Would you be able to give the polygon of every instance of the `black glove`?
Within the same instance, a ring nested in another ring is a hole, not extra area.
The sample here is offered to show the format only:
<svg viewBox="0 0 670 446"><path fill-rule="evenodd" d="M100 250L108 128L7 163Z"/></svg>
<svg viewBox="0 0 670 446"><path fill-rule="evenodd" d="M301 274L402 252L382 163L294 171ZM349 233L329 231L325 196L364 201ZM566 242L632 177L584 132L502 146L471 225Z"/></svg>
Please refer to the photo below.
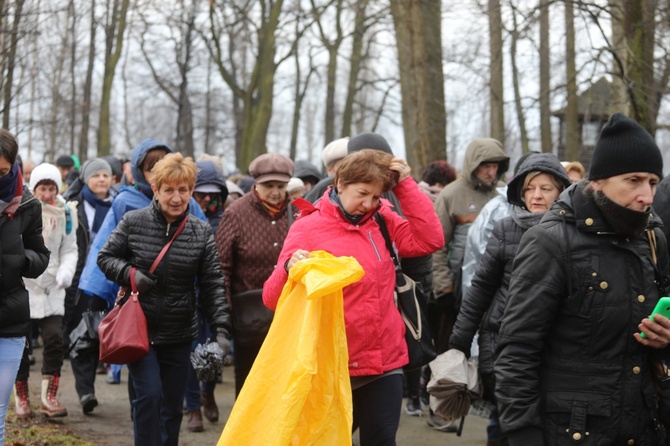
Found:
<svg viewBox="0 0 670 446"><path fill-rule="evenodd" d="M144 273L139 270L135 270L135 279L137 291L141 293L146 292L153 288L156 285L157 279L153 274L149 273Z"/></svg>

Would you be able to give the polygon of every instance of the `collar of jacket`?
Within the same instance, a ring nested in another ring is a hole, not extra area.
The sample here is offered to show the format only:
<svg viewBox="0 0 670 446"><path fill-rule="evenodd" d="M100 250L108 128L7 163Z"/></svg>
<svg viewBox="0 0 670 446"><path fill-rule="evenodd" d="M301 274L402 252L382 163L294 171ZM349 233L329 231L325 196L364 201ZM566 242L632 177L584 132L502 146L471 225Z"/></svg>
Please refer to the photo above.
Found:
<svg viewBox="0 0 670 446"><path fill-rule="evenodd" d="M185 212L173 222L169 224L168 223L158 202L155 198L151 203L150 208L151 213L158 221L167 226L176 228L181 222L190 212L190 202Z"/></svg>
<svg viewBox="0 0 670 446"><path fill-rule="evenodd" d="M559 200L554 203L551 208L546 214L542 221L559 220L564 220L573 224L582 232L593 233L608 235L615 235L611 228L607 223L598 207L595 203L592 198L584 195L584 189L588 183L585 179L567 189L561 193ZM662 224L660 218L652 212L652 217L646 229L652 229L658 227Z"/></svg>

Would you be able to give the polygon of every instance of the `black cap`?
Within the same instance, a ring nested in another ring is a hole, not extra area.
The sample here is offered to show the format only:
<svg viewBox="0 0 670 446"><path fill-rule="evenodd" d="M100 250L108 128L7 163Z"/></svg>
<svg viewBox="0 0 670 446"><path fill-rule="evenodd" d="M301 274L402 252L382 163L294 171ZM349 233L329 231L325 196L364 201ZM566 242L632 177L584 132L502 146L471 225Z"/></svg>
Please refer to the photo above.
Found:
<svg viewBox="0 0 670 446"><path fill-rule="evenodd" d="M64 155L60 155L56 160L56 165L60 167L74 167L74 161L70 156Z"/></svg>
<svg viewBox="0 0 670 446"><path fill-rule="evenodd" d="M392 149L384 137L376 133L366 132L367 133L362 133L350 139L347 146L348 153L359 151L365 149L373 149L382 151L393 155Z"/></svg>
<svg viewBox="0 0 670 446"><path fill-rule="evenodd" d="M650 134L641 126L633 120L620 113L615 113L605 125L596 144L592 157L588 176L589 180L601 179L632 172L647 172L656 174L659 178L663 178L663 158L657 145Z"/></svg>

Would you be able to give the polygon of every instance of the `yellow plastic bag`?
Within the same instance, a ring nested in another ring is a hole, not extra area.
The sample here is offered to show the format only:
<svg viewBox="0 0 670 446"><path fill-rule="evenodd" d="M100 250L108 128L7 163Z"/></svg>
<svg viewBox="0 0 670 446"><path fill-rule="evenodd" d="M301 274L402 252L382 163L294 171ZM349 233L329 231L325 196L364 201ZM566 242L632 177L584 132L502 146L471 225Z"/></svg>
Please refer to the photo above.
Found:
<svg viewBox="0 0 670 446"><path fill-rule="evenodd" d="M361 279L365 273L359 263L352 257L334 257L325 251L314 251L311 258L298 262L290 271L289 277L280 297L271 327L223 430L217 446L265 446L306 445L333 446L350 445L352 436L352 406L348 364L348 353L344 320L342 288Z"/></svg>

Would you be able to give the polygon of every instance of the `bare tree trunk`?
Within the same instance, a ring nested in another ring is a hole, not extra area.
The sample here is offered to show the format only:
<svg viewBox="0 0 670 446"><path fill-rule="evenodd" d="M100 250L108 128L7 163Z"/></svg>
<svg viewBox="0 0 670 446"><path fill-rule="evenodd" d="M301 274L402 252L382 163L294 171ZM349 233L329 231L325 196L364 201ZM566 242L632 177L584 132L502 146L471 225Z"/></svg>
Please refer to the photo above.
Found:
<svg viewBox="0 0 670 446"><path fill-rule="evenodd" d="M356 95L358 78L363 57L363 40L367 27L365 23L366 19L366 10L369 0L358 0L355 5L356 15L355 15L353 36L352 41L352 50L350 58L350 68L347 91L342 117L342 124L341 137L351 136L351 128L353 116L353 108L354 100Z"/></svg>
<svg viewBox="0 0 670 446"><path fill-rule="evenodd" d="M519 127L521 140L522 152L524 154L529 153L529 144L525 120L525 116L521 99L517 62L517 42L519 38L519 32L516 13L516 11L513 7L512 13L513 23L513 29L511 35L511 46L510 55L512 67L513 84L514 94L515 106Z"/></svg>
<svg viewBox="0 0 670 446"><path fill-rule="evenodd" d="M539 50L540 72L540 90L539 95L540 117L541 148L542 152L551 153L553 152L551 125L550 94L550 61L549 38L550 31L549 26L549 20L550 0L540 0L539 11L539 30L540 38Z"/></svg>
<svg viewBox="0 0 670 446"><path fill-rule="evenodd" d="M5 129L10 128L10 114L13 91L13 80L19 34L19 26L22 16L22 12L25 0L15 0L14 18L11 31L10 47L7 55L6 68L6 77L4 81L3 125Z"/></svg>
<svg viewBox="0 0 670 446"><path fill-rule="evenodd" d="M122 50L126 24L126 19L129 6L129 0L113 0L111 11L108 8L108 15L107 24L105 28L106 34L105 62L100 109L100 117L98 131L98 156L105 156L110 154L111 142L110 117L111 94L115 72Z"/></svg>
<svg viewBox="0 0 670 446"><path fill-rule="evenodd" d="M91 106L92 84L92 80L95 58L95 54L96 22L95 12L96 6L96 0L91 0L90 21L90 30L89 49L87 67L85 81L83 91L83 99L81 105L81 112L82 120L79 139L79 144L78 151L80 159L86 158L89 146L89 134Z"/></svg>
<svg viewBox="0 0 670 446"><path fill-rule="evenodd" d="M503 55L502 30L502 22L500 0L488 0L489 29L490 39L489 39L490 51L490 136L498 140L504 144L505 140L504 116Z"/></svg>
<svg viewBox="0 0 670 446"><path fill-rule="evenodd" d="M296 160L299 128L302 106L309 84L311 76L315 72L315 68L312 63L312 56L310 52L309 57L309 70L304 80L302 80L300 60L305 56L299 52L299 36L295 43L295 50L294 58L296 74L294 90L294 107L292 119L291 135L289 151L289 157ZM296 35L300 35L299 31L300 21L296 21Z"/></svg>
<svg viewBox="0 0 670 446"><path fill-rule="evenodd" d="M611 25L612 29L610 49L613 59L611 68L613 73L610 91L610 114L621 112L627 115L630 114L627 89L625 79L627 75L627 52L625 47L624 24L624 4L626 0L608 0L611 17Z"/></svg>
<svg viewBox="0 0 670 446"><path fill-rule="evenodd" d="M575 41L573 0L565 0L565 7L566 47L566 75L567 103L565 119L566 131L565 154L567 161L578 161L580 152L579 135L578 100L577 94L575 52Z"/></svg>
<svg viewBox="0 0 670 446"><path fill-rule="evenodd" d="M407 160L416 172L422 172L426 165L433 161L446 158L446 112L444 102L444 80L442 68L441 27L441 2L418 2L411 0L391 0L391 7L396 33L401 90L403 123Z"/></svg>
<svg viewBox="0 0 670 446"><path fill-rule="evenodd" d="M77 20L74 0L69 0L68 7L68 13L70 16L72 21L71 26L71 36L72 42L70 52L71 50L70 68L71 94L70 111L69 115L70 123L70 140L69 147L73 154L76 150L75 142L76 136L76 115L77 95L75 67L76 67L77 33L76 25ZM83 161L84 159L81 155L77 153L78 158Z"/></svg>
<svg viewBox="0 0 670 446"><path fill-rule="evenodd" d="M335 139L335 98L339 49L344 38L341 26L342 0L334 0L330 2L323 8L318 8L314 0L311 0L312 8L312 12L319 30L320 38L326 49L329 57L328 61L326 83L327 94L326 95L324 131L325 139L324 146ZM332 41L324 30L321 22L322 14L332 3L336 3L335 20L335 35Z"/></svg>

